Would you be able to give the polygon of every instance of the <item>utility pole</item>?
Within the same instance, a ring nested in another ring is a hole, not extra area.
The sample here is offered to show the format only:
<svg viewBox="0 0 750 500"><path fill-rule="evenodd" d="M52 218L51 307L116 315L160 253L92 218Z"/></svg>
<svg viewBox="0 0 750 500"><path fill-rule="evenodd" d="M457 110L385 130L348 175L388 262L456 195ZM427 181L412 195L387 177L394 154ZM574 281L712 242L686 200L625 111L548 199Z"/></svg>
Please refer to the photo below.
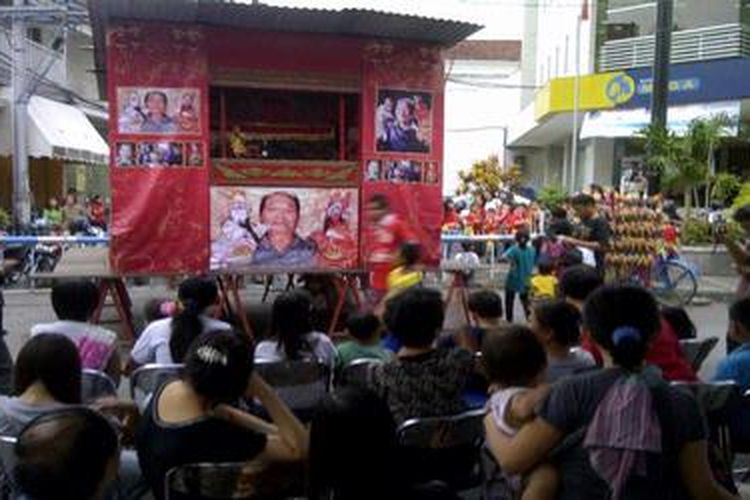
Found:
<svg viewBox="0 0 750 500"><path fill-rule="evenodd" d="M12 126L13 148L13 197L12 201L14 222L17 227L22 227L29 223L31 218L31 211L29 177L29 167L27 141L28 102L30 97L27 93L27 76L28 66L26 54L26 23L20 16L14 18L12 24L12 49L13 53L11 82L12 88ZM14 7L21 8L25 6L25 0L14 0Z"/></svg>
<svg viewBox="0 0 750 500"><path fill-rule="evenodd" d="M14 0L12 6L0 6L0 21L10 21L12 26L10 44L11 55L11 94L13 174L13 190L12 201L14 224L22 228L30 223L31 215L31 196L29 184L29 168L27 131L28 127L28 103L54 63L54 54L49 55L47 61L35 67L30 66L28 54L29 43L26 36L27 26L55 26L62 35L63 40L69 29L75 29L76 25L87 22L88 14L84 5L67 0L50 0L42 1Z"/></svg>
<svg viewBox="0 0 750 500"><path fill-rule="evenodd" d="M653 72L653 85L651 107L651 122L652 126L665 128L667 124L670 72L671 42L673 15L673 0L657 0L657 24L655 36L655 48Z"/></svg>

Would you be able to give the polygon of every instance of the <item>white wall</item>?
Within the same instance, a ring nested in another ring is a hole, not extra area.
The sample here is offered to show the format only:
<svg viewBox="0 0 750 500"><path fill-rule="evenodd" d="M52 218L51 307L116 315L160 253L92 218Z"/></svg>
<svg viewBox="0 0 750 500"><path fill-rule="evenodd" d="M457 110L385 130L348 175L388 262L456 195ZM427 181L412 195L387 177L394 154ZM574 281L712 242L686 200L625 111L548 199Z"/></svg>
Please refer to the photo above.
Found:
<svg viewBox="0 0 750 500"><path fill-rule="evenodd" d="M443 190L447 194L453 192L458 185L458 170L469 168L474 161L484 159L493 154L503 157L504 128L508 125L511 118L520 111L520 70L517 63L490 61L456 61L452 64L447 61L446 66L450 71L446 86L445 109L445 134ZM471 83L467 84L450 81L451 76Z"/></svg>

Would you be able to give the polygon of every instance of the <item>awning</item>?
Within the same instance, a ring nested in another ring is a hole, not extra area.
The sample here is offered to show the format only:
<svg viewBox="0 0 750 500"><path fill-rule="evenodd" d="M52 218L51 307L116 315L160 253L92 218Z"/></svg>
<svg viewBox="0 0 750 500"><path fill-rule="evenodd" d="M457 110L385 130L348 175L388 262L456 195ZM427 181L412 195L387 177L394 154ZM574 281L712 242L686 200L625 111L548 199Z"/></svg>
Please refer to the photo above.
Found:
<svg viewBox="0 0 750 500"><path fill-rule="evenodd" d="M75 107L38 96L32 96L28 106L29 121L28 138L28 154L32 157L47 157L65 160L71 162L102 164L109 164L109 148L107 144L82 111Z"/></svg>
<svg viewBox="0 0 750 500"><path fill-rule="evenodd" d="M580 139L599 138L635 137L640 130L648 126L650 122L650 110L643 108L627 110L614 110L591 112L585 115L580 135ZM677 135L684 135L687 131L690 122L699 118L707 118L723 114L727 115L733 123L732 127L728 129L728 133L736 136L740 115L740 101L728 101L724 102L676 106L670 106L668 113L668 128Z"/></svg>

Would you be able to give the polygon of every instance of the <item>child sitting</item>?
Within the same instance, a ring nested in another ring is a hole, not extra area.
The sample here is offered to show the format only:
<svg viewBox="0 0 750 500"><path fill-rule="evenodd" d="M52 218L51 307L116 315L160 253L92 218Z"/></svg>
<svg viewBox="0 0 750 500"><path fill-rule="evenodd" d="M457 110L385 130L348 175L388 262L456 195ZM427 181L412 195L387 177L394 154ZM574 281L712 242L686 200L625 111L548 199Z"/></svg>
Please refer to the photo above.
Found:
<svg viewBox="0 0 750 500"><path fill-rule="evenodd" d="M416 243L405 243L401 246L398 266L389 272L387 279L388 292L386 296L386 300L390 299L408 289L421 284L424 278L424 275L419 266L420 254L420 245Z"/></svg>
<svg viewBox="0 0 750 500"><path fill-rule="evenodd" d="M497 330L506 324L503 320L503 306L501 297L494 290L482 289L471 293L468 298L467 306L471 321L470 325L460 333L442 337L439 341L440 345L446 347L461 347L473 353L480 350L484 336L490 331Z"/></svg>
<svg viewBox="0 0 750 500"><path fill-rule="evenodd" d="M548 387L542 386L546 364L546 357L543 347L527 327L513 325L505 328L502 332L487 334L482 345L482 364L490 383L489 413L485 419L485 429L491 427L508 436L514 436L523 425L534 418L536 405L547 395ZM548 464L542 464L524 476L505 474L488 452L482 457L485 473L484 498L489 500L554 498L556 492L557 474L554 468Z"/></svg>
<svg viewBox="0 0 750 500"><path fill-rule="evenodd" d="M392 353L380 346L380 339L383 328L380 320L374 314L368 313L351 316L347 322L347 331L349 335L354 340L345 341L337 346L336 361L336 368L340 369L346 366L354 360L362 358L375 359L385 361L389 360L393 357Z"/></svg>
<svg viewBox="0 0 750 500"><path fill-rule="evenodd" d="M573 305L561 300L553 300L536 303L532 310L530 327L534 334L543 346L547 357L546 382L552 383L563 377L589 370L596 367L593 357L585 351L575 348L580 342L580 313Z"/></svg>
<svg viewBox="0 0 750 500"><path fill-rule="evenodd" d="M532 276L530 283L531 300L537 300L550 299L554 298L557 294L558 279L554 274L554 266L552 261L546 258L541 258L537 265L538 273Z"/></svg>

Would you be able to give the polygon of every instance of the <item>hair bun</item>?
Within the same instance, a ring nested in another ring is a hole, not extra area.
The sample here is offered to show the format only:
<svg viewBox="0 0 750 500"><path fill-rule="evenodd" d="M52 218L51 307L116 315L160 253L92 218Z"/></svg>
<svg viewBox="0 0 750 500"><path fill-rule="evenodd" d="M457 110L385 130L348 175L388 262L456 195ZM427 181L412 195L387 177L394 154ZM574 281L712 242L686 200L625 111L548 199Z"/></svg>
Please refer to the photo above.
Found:
<svg viewBox="0 0 750 500"><path fill-rule="evenodd" d="M616 328L613 332L612 337L613 344L616 346L620 345L624 341L628 339L638 342L642 341L642 336L640 332L637 328L630 326L624 326Z"/></svg>

